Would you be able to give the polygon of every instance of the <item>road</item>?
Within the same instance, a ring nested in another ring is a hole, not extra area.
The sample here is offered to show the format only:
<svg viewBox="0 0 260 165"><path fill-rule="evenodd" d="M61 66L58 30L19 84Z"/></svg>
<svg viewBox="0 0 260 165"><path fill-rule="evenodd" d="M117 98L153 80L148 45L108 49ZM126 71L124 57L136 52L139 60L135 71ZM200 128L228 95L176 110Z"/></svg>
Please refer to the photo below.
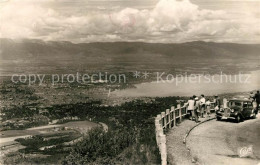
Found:
<svg viewBox="0 0 260 165"><path fill-rule="evenodd" d="M45 130L61 127L67 127L80 131L81 133L85 133L92 128L98 126L98 124L88 121L72 121L63 124L55 125L49 125L34 127L23 130L13 130L1 131L0 138L0 147L2 147L5 143L14 141L15 139L30 136L47 133L49 132Z"/></svg>
<svg viewBox="0 0 260 165"><path fill-rule="evenodd" d="M17 151L22 148L24 148L24 146L20 145L20 143L15 142L15 139L28 137L31 136L40 134L44 134L50 132L51 129L59 127L69 127L69 128L77 130L83 134L87 133L91 128L98 126L98 124L88 121L72 121L67 123L56 125L49 125L36 127L25 129L27 130L15 130L1 131L0 138L0 165L3 164L3 160L6 154ZM64 143L68 145L72 144L80 140L80 138L79 138L67 143Z"/></svg>
<svg viewBox="0 0 260 165"><path fill-rule="evenodd" d="M218 165L222 164L227 165L260 165L260 114L258 114L257 119L246 120L240 123L235 123L231 121L219 121L213 120L202 124L193 129L187 139L187 146L190 150L191 155L197 162L197 164L206 165ZM246 157L240 157L242 156L248 156ZM248 149L246 153L246 148Z"/></svg>

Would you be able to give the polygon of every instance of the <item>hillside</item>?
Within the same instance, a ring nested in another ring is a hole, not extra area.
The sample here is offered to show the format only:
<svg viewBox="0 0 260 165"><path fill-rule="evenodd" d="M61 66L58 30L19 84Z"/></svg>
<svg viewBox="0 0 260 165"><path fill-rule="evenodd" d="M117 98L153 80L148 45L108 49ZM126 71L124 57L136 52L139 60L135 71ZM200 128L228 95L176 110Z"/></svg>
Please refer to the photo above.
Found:
<svg viewBox="0 0 260 165"><path fill-rule="evenodd" d="M2 73L10 73L15 72L14 66L19 67L18 71L25 72L52 72L78 71L118 71L123 72L137 70L151 70L155 71L162 70L173 70L184 66L195 67L228 67L237 68L252 69L259 67L259 60L260 44L240 44L224 43L202 42L200 41L176 44L163 44L153 43L131 42L117 42L95 43L84 43L76 44L69 42L57 42L51 41L47 42L39 40L29 40L27 39L16 41L9 39L0 39L1 44L0 47L1 52L0 56Z"/></svg>

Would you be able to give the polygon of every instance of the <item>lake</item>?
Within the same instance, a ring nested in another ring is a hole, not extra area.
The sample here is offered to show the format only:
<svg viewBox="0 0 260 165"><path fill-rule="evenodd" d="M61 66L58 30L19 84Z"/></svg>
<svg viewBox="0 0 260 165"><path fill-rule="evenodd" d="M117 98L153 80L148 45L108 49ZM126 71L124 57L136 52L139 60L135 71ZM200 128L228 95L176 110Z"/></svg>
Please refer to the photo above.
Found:
<svg viewBox="0 0 260 165"><path fill-rule="evenodd" d="M186 76L174 77L174 79L161 79L157 77L158 81L151 82L147 83L143 83L135 85L136 88L132 88L121 90L114 91L113 94L119 97L154 97L159 96L157 97L172 96L190 96L194 94L197 95L203 94L208 95L213 95L225 93L245 92L260 89L260 70L256 70L245 74L226 75L222 74L214 75L192 75ZM168 78L172 78L172 76L168 76Z"/></svg>

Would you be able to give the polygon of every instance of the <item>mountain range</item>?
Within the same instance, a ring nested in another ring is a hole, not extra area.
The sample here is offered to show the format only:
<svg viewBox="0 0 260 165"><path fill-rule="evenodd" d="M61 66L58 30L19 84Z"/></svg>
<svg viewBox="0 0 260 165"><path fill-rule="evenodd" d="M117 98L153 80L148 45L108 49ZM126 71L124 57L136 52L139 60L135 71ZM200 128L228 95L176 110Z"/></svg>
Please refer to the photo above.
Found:
<svg viewBox="0 0 260 165"><path fill-rule="evenodd" d="M96 71L125 72L137 70L153 70L151 71L163 70L167 71L175 69L188 67L195 68L211 68L215 69L219 67L226 68L238 68L250 69L258 68L260 63L260 44L244 44L207 42L197 41L185 43L167 43L169 44L157 43L129 42L110 42L88 43L79 43L77 44L65 41L64 42L33 40L29 39L15 40L3 38L0 41L0 68L2 73L25 72L50 73L57 72L80 71Z"/></svg>

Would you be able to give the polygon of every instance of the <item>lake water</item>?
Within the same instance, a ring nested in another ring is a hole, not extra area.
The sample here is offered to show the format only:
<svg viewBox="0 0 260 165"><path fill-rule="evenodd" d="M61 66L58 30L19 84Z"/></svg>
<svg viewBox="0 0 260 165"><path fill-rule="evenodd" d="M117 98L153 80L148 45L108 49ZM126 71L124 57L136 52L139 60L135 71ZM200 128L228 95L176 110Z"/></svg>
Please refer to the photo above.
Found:
<svg viewBox="0 0 260 165"><path fill-rule="evenodd" d="M190 96L194 94L197 95L203 94L208 95L212 95L225 93L244 92L260 89L260 70L256 70L246 74L224 75L218 74L218 75L190 76L184 76L172 79L164 79L159 81L139 84L135 85L136 88L131 88L122 90L118 90L113 92L116 96L121 97L153 97L157 96L161 97L166 96Z"/></svg>

